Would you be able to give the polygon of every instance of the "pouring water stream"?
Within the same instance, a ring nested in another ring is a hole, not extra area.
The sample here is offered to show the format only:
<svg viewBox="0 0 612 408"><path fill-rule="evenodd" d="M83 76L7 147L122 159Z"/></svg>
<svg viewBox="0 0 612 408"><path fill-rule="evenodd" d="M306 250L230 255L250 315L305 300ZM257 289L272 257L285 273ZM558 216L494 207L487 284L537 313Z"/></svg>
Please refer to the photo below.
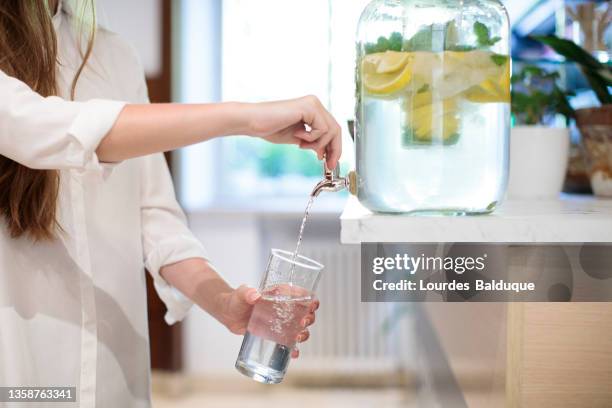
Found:
<svg viewBox="0 0 612 408"><path fill-rule="evenodd" d="M307 204L300 228L297 242L293 256L292 263L292 267L290 285L294 284L293 283L293 276L295 269L295 263L299 254L300 247L303 239L303 235L306 223L309 217L312 206L316 197L312 194Z"/></svg>

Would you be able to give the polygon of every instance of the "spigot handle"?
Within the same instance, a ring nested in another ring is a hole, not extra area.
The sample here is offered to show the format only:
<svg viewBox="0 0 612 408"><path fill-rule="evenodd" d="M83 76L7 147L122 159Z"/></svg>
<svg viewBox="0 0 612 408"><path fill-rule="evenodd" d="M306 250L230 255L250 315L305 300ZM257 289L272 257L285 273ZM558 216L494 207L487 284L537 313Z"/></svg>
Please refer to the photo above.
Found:
<svg viewBox="0 0 612 408"><path fill-rule="evenodd" d="M334 170L330 170L327 165L325 158L323 162L324 170L324 174L325 180L332 181L333 181L340 178L339 170L339 166L338 164Z"/></svg>
<svg viewBox="0 0 612 408"><path fill-rule="evenodd" d="M350 171L346 177L340 177L340 169L338 164L334 170L330 170L327 165L324 159L324 180L317 184L311 195L317 197L321 191L339 191L343 189L348 189L351 194L357 195L357 175L355 171Z"/></svg>

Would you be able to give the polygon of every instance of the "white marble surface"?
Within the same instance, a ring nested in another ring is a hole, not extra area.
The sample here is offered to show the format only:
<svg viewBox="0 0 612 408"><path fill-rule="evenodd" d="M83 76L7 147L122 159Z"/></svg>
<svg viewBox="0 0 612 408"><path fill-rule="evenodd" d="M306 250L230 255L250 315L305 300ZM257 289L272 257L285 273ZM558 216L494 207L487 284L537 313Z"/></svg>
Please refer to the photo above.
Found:
<svg viewBox="0 0 612 408"><path fill-rule="evenodd" d="M589 196L562 195L559 200L541 201L507 201L492 215L455 217L374 214L362 206L354 196L350 198L341 217L342 234L341 239L343 243L350 244L365 242L497 242L520 243L549 243L612 242L612 200L599 199Z"/></svg>

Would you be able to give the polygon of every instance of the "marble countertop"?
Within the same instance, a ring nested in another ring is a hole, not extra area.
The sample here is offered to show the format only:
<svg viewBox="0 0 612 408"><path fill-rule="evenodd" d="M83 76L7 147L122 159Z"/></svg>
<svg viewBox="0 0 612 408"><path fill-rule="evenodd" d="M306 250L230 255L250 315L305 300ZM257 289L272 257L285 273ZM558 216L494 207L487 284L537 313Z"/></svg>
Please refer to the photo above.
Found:
<svg viewBox="0 0 612 408"><path fill-rule="evenodd" d="M341 242L347 244L352 244L364 242L496 242L519 243L557 243L612 242L612 200L598 199L591 196L563 195L557 200L541 201L507 201L492 215L456 217L402 215L374 214L362 206L354 196L349 199L341 217Z"/></svg>

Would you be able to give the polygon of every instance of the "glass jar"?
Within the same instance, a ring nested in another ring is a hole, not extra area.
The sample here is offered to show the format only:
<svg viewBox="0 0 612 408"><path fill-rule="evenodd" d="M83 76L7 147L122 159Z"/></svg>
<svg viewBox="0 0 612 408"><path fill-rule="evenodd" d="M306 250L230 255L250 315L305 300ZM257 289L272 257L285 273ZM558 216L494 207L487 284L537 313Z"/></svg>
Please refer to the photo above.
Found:
<svg viewBox="0 0 612 408"><path fill-rule="evenodd" d="M509 21L504 7L498 0L374 0L366 7L359 22L358 37L356 132L357 195L362 204L376 212L399 213L427 212L454 215L490 213L494 210L504 195L508 177L510 112L510 92Z"/></svg>

